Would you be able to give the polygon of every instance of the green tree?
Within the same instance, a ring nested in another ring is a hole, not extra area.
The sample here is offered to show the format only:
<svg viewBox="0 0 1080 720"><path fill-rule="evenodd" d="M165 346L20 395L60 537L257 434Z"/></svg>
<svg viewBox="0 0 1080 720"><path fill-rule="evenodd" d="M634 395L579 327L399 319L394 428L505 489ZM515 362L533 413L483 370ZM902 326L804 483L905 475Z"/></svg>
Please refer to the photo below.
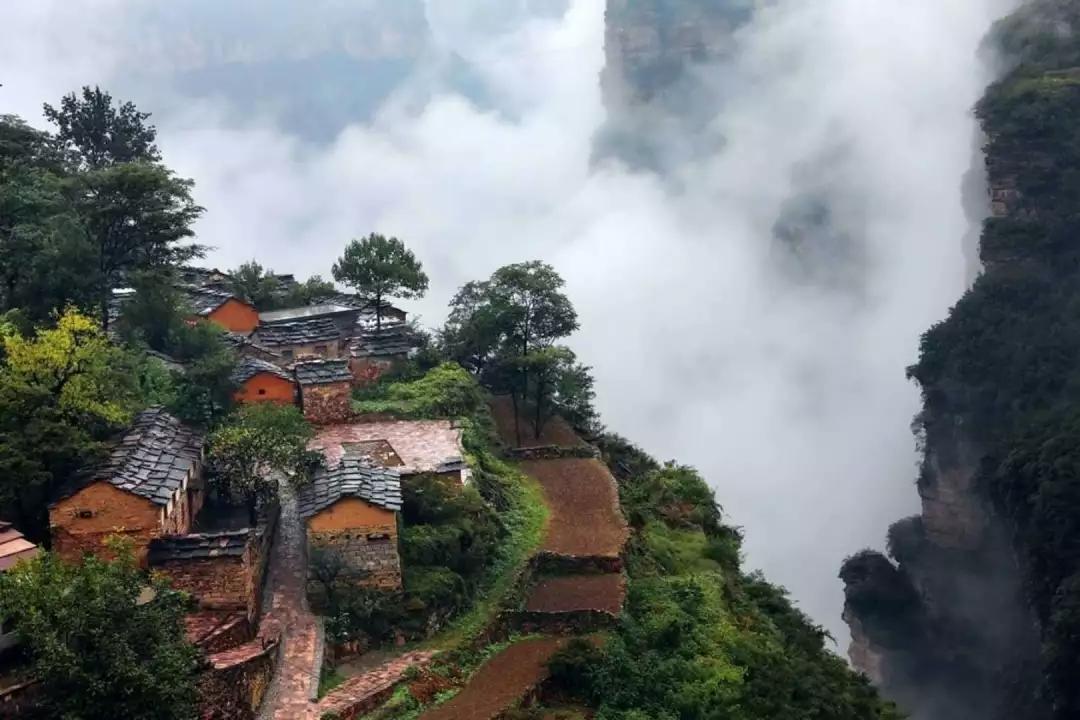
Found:
<svg viewBox="0 0 1080 720"><path fill-rule="evenodd" d="M0 505L13 513L27 533L40 540L47 532L46 504L53 491L101 451L100 441L128 421L139 400L130 356L110 342L93 320L70 309L58 318L56 328L39 330L32 338L10 333L3 338L4 360L0 368Z"/></svg>
<svg viewBox="0 0 1080 720"><path fill-rule="evenodd" d="M91 170L76 177L72 182L75 205L88 241L93 249L94 265L89 269L95 280L103 328L108 326L108 309L112 290L129 282L136 271L159 270L183 263L204 253L203 246L182 242L193 235L191 226L204 210L191 199L192 181L178 178L164 166L140 162L132 162Z"/></svg>
<svg viewBox="0 0 1080 720"><path fill-rule="evenodd" d="M96 170L111 165L140 161L155 163L162 159L155 143L156 129L146 122L151 113L139 112L132 102L124 102L115 105L111 95L97 87L84 86L79 94L72 92L62 98L59 109L45 103L44 116L57 127L56 142L79 166Z"/></svg>
<svg viewBox="0 0 1080 720"><path fill-rule="evenodd" d="M361 240L353 240L347 245L343 255L333 264L332 273L335 280L346 284L373 302L376 313L377 329L381 329L382 305L385 299L394 297L407 298L423 297L428 287L428 279L414 253L406 248L403 242L393 236L389 238L373 233Z"/></svg>
<svg viewBox="0 0 1080 720"><path fill-rule="evenodd" d="M193 324L182 322L179 327L174 342L166 351L185 365L185 372L175 378L176 396L170 410L179 417L189 422L207 427L214 427L231 409L236 388L233 376L238 357L232 347L228 345L221 329L212 322L201 320Z"/></svg>
<svg viewBox="0 0 1080 720"><path fill-rule="evenodd" d="M242 264L237 268L230 272L232 292L262 310L269 310L276 306L279 297L283 291L282 283L270 270L266 269L259 263L253 260Z"/></svg>
<svg viewBox="0 0 1080 720"><path fill-rule="evenodd" d="M565 374L575 364L568 350L551 350L556 341L569 335L578 328L577 316L572 304L562 290L565 282L550 265L538 260L499 267L488 281L469 283L460 290L452 301L449 320L442 333L442 340L450 354L479 373L487 386L511 395L514 405L517 440L521 442L519 417L524 402L531 396L541 401L533 411L539 421L534 429L539 438L545 417L544 405L554 388L571 386L556 379L559 373ZM543 375L538 383L536 372L542 369Z"/></svg>
<svg viewBox="0 0 1080 720"><path fill-rule="evenodd" d="M129 546L114 544L117 559L111 562L89 556L80 564L67 564L47 553L20 565L0 576L0 614L15 625L29 651L35 676L42 682L42 701L49 716L69 720L191 720L196 717L198 651L184 640L183 619L189 600L159 579L147 580L136 566Z"/></svg>
<svg viewBox="0 0 1080 720"><path fill-rule="evenodd" d="M320 455L306 449L314 431L297 408L269 403L258 403L239 407L209 438L209 461L214 483L224 494L242 502L248 507L250 520L255 523L258 505L277 496L279 475L283 475L292 482L298 484L306 481L319 460Z"/></svg>

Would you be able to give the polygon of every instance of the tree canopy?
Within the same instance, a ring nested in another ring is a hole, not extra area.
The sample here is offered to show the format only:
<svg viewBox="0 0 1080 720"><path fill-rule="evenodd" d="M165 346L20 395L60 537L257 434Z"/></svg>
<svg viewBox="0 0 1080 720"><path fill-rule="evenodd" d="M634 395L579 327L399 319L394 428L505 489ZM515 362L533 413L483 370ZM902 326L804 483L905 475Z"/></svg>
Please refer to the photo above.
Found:
<svg viewBox="0 0 1080 720"><path fill-rule="evenodd" d="M359 293L371 300L375 307L377 327L381 329L382 305L387 298L420 298L426 293L429 282L420 262L400 239L373 233L362 239L351 241L340 258L333 265L332 272L334 279L353 288Z"/></svg>
<svg viewBox="0 0 1080 720"><path fill-rule="evenodd" d="M97 87L84 86L78 95L74 91L62 97L59 108L44 104L44 116L57 127L56 142L61 149L72 156L78 165L91 169L98 169L111 165L140 161L155 163L161 160L161 154L155 144L156 128L146 123L151 113L141 112L130 102L114 103L110 94Z"/></svg>
<svg viewBox="0 0 1080 720"><path fill-rule="evenodd" d="M13 623L29 650L35 675L43 685L42 700L50 717L78 720L193 720L196 716L198 651L184 641L183 620L189 600L159 579L147 579L135 564L130 547L117 542L111 546L118 557L110 562L90 555L80 564L70 564L47 552L0 575L0 616Z"/></svg>

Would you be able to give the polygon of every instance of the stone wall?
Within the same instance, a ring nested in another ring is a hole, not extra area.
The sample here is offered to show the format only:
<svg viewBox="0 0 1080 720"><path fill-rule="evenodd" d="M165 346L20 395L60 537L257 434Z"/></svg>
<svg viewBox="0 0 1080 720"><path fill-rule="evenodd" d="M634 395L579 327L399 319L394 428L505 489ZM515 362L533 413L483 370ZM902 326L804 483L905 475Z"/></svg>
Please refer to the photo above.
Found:
<svg viewBox="0 0 1080 720"><path fill-rule="evenodd" d="M319 551L332 554L342 565L339 579L367 586L389 589L400 589L402 584L400 559L396 533L388 533L386 527L359 527L345 530L331 531L308 531L309 550L313 552ZM317 594L322 589L313 575L309 581L309 590Z"/></svg>
<svg viewBox="0 0 1080 720"><path fill-rule="evenodd" d="M350 368L356 384L361 387L374 383L385 373L391 370L399 363L403 361L403 357L366 357L362 358L352 358L350 362Z"/></svg>
<svg viewBox="0 0 1080 720"><path fill-rule="evenodd" d="M198 684L200 720L254 720L273 677L274 671L280 659L278 639L265 644L260 640L254 640L242 646L210 656L208 669L201 676Z"/></svg>
<svg viewBox="0 0 1080 720"><path fill-rule="evenodd" d="M305 385L301 387L302 404L305 417L311 422L317 424L333 424L347 421L351 415L351 382L338 382L319 385Z"/></svg>
<svg viewBox="0 0 1080 720"><path fill-rule="evenodd" d="M248 610L253 604L252 592L253 588L252 575L251 551L248 547L242 556L224 556L155 562L154 570L168 577L173 587L191 594L201 608L209 610Z"/></svg>

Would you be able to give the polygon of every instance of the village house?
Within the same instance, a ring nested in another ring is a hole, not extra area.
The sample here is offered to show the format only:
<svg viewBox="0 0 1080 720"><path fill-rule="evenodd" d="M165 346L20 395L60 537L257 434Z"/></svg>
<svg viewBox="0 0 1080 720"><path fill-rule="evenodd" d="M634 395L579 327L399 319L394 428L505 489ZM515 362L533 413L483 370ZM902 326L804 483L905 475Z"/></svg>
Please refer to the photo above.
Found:
<svg viewBox="0 0 1080 720"><path fill-rule="evenodd" d="M202 473L204 439L201 433L183 423L159 406L138 413L131 427L113 447L107 459L91 469L75 484L64 489L49 509L52 550L65 560L77 562L85 553L99 553L108 536L121 535L134 541L137 559L145 565L150 541L158 536L185 534L190 531L193 519L202 507L204 496Z"/></svg>
<svg viewBox="0 0 1080 720"><path fill-rule="evenodd" d="M248 334L254 331L259 323L258 312L253 305L229 292L208 287L186 286L180 288L192 309L194 318L208 320L230 332Z"/></svg>
<svg viewBox="0 0 1080 720"><path fill-rule="evenodd" d="M271 402L279 404L295 404L297 397L296 385L294 377L274 363L252 357L242 357L232 375L232 380L237 387L234 397L235 401L242 404L248 403Z"/></svg>
<svg viewBox="0 0 1080 720"><path fill-rule="evenodd" d="M261 325L253 336L254 341L280 355L280 362L287 364L304 357L337 358L344 354L344 337L338 324L333 318L318 317L289 322Z"/></svg>
<svg viewBox="0 0 1080 720"><path fill-rule="evenodd" d="M333 321L339 329L339 336L348 337L352 332L360 313L358 309L350 306L331 303L318 304L258 313L260 326L279 325L322 319L328 319Z"/></svg>
<svg viewBox="0 0 1080 720"><path fill-rule="evenodd" d="M329 565L333 565L337 578L363 585L389 589L401 588L401 564L398 548L398 516L402 503L400 481L397 471L376 465L368 458L357 455L347 455L335 464L318 470L310 483L298 490L299 515L306 521L308 546L310 558L309 591L318 593L318 575Z"/></svg>
<svg viewBox="0 0 1080 720"><path fill-rule="evenodd" d="M327 424L345 422L351 417L352 376L346 359L338 360L319 360L297 363L294 367L295 377L300 390L300 402L305 418L316 424Z"/></svg>
<svg viewBox="0 0 1080 720"><path fill-rule="evenodd" d="M419 474L435 474L459 484L468 480L468 471L461 442L461 429L448 420L419 420L415 421L397 420L369 422L362 418L356 422L320 427L309 445L310 449L322 451L329 465L334 465L347 455L360 454L369 456L382 465L397 468L403 480Z"/></svg>
<svg viewBox="0 0 1080 720"><path fill-rule="evenodd" d="M0 521L0 573L6 572L20 561L30 559L38 554L39 548L33 543L28 540L8 522ZM18 644L17 634L10 628L6 619L0 615L0 654Z"/></svg>
<svg viewBox="0 0 1080 720"><path fill-rule="evenodd" d="M378 329L371 327L361 329L350 344L350 367L357 385L362 386L374 383L380 376L405 362L419 345L419 340L414 330L408 324L396 323Z"/></svg>
<svg viewBox="0 0 1080 720"><path fill-rule="evenodd" d="M223 335L224 339L229 343L240 358L253 358L281 365L283 358L279 353L268 347L259 343L253 336L229 332Z"/></svg>

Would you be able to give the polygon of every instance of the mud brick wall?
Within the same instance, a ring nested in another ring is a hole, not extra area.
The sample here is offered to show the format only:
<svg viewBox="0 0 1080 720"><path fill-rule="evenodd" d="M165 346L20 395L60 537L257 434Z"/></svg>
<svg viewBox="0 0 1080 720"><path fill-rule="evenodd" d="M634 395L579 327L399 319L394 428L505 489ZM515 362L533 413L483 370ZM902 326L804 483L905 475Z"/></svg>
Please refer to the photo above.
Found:
<svg viewBox="0 0 1080 720"><path fill-rule="evenodd" d="M304 385L301 389L303 410L306 418L311 422L317 424L331 424L347 421L351 415L351 382L338 382L319 385Z"/></svg>
<svg viewBox="0 0 1080 720"><path fill-rule="evenodd" d="M52 548L64 561L75 562L81 560L84 554L106 555L103 542L111 535L123 535L134 543L136 556L144 566L149 541L161 534L162 510L147 499L121 490L105 482L99 482L88 486L71 496L60 500L50 508L50 528L52 539Z"/></svg>
<svg viewBox="0 0 1080 720"><path fill-rule="evenodd" d="M198 686L200 720L254 720L272 679L275 668L280 658L279 642L275 641L264 646L261 641L256 640L242 646L208 657L209 667L199 679Z"/></svg>

